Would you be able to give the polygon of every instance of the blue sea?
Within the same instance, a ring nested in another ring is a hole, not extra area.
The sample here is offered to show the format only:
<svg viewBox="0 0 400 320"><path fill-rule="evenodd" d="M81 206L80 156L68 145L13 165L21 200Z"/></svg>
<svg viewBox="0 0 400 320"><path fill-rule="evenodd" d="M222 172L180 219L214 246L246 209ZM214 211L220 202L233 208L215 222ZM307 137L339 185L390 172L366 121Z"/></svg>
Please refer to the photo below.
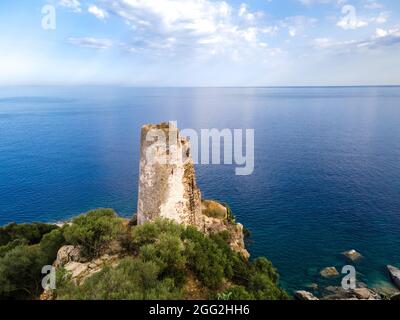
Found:
<svg viewBox="0 0 400 320"><path fill-rule="evenodd" d="M358 279L374 287L388 280L385 264L400 265L400 87L230 88L17 87L2 87L0 91L0 225L15 221L19 223L37 221L53 222L68 219L82 212L99 207L112 207L122 216L130 217L136 212L139 159L139 135L142 124L176 120L180 128L255 129L255 170L251 176L235 176L235 165L197 165L197 179L204 197L229 203L237 217L253 234L249 248L253 257L266 255L280 271L282 285L289 290L302 289L310 283L326 284L317 273L324 267L335 266L340 270L347 263L340 254L345 250L356 249L365 257L357 265ZM340 278L331 280L329 284L340 285Z"/></svg>

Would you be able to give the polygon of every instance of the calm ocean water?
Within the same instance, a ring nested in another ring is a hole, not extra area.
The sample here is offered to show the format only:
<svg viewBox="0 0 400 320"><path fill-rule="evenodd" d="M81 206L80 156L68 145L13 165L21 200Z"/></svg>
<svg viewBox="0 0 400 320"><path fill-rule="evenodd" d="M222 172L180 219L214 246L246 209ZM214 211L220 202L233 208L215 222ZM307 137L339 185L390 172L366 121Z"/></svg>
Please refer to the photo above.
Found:
<svg viewBox="0 0 400 320"><path fill-rule="evenodd" d="M141 124L177 119L179 128L255 128L255 172L249 177L235 176L234 166L197 166L198 182L205 198L213 198L230 204L239 219L253 234L250 250L253 256L266 255L280 271L282 282L287 289L300 289L312 282L323 284L317 272L322 268L333 265L339 268L346 264L339 253L353 248L361 252L365 258L357 267L359 279L373 286L387 279L385 264L400 264L400 87L304 88L139 89L86 87L76 88L0 88L0 226L9 222L52 221L64 220L93 208L111 207L124 216L130 216L136 211L137 193L139 136ZM340 279L328 282L339 285Z"/></svg>

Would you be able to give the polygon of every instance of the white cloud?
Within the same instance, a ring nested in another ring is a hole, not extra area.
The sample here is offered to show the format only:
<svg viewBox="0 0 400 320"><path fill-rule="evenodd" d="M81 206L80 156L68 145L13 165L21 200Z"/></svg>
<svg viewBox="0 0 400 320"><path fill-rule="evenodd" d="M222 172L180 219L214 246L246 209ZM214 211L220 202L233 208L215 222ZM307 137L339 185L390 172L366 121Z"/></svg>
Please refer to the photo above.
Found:
<svg viewBox="0 0 400 320"><path fill-rule="evenodd" d="M367 3L363 6L367 9L373 10L376 9L382 9L383 7L383 5L377 1L372 0L368 0L368 3Z"/></svg>
<svg viewBox="0 0 400 320"><path fill-rule="evenodd" d="M89 5L88 12L90 13L97 17L98 19L102 20L108 17L108 13L104 10L100 8L95 5L91 5L90 7Z"/></svg>
<svg viewBox="0 0 400 320"><path fill-rule="evenodd" d="M280 26L288 30L288 34L292 37L298 36L304 32L304 30L315 25L316 24L318 20L315 18L303 16L294 16L292 17L288 17L284 19L284 20L280 22Z"/></svg>
<svg viewBox="0 0 400 320"><path fill-rule="evenodd" d="M60 0L59 3L60 6L66 7L74 11L75 12L80 12L82 11L80 2L77 0Z"/></svg>
<svg viewBox="0 0 400 320"><path fill-rule="evenodd" d="M259 12L252 12L245 3L236 8L223 1L197 0L148 0L144 1L130 0L116 0L103 3L106 11L120 17L129 25L133 32L131 43L126 43L125 47L131 46L130 52L159 48L164 48L170 51L189 50L195 51L202 56L222 54L234 57L241 56L256 50L271 50L266 45L265 37L269 34L264 31L269 29L262 20L263 13ZM169 42L168 39L175 39Z"/></svg>
<svg viewBox="0 0 400 320"><path fill-rule="evenodd" d="M104 39L88 37L79 37L81 38L70 37L69 39L68 37L68 42L74 45L83 47L88 48L101 50L102 49L108 49L112 47L113 46L113 42L112 41L108 39Z"/></svg>
<svg viewBox="0 0 400 320"><path fill-rule="evenodd" d="M389 17L389 13L387 12L383 12L379 13L379 15L371 19L371 21L376 23L379 24L383 24L387 22Z"/></svg>
<svg viewBox="0 0 400 320"><path fill-rule="evenodd" d="M314 39L312 43L312 47L316 49L325 50L329 49L334 51L335 54L339 53L350 53L354 52L358 50L373 50L382 49L384 50L390 47L400 47L400 27L392 27L394 28L387 29L377 28L372 36L367 39L361 40L348 40L344 41L336 40L329 38L318 38Z"/></svg>

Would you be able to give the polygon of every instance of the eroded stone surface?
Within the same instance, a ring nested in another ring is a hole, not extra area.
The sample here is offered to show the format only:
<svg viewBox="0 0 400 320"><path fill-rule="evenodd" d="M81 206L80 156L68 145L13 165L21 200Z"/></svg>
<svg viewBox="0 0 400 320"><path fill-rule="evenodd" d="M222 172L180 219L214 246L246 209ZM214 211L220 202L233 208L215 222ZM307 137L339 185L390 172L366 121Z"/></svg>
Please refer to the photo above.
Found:
<svg viewBox="0 0 400 320"><path fill-rule="evenodd" d="M56 261L52 264L58 268L64 268L68 272L71 277L71 280L76 284L81 284L88 278L98 272L102 270L105 265L110 265L114 266L120 259L120 255L118 254L113 255L105 254L94 260L89 261L82 256L80 246L75 246L70 245L68 246L64 246L59 249Z"/></svg>
<svg viewBox="0 0 400 320"><path fill-rule="evenodd" d="M54 263L54 266L57 267L63 266L70 262L86 262L86 260L82 255L81 251L81 247L77 246L67 245L60 248L57 254L57 257Z"/></svg>

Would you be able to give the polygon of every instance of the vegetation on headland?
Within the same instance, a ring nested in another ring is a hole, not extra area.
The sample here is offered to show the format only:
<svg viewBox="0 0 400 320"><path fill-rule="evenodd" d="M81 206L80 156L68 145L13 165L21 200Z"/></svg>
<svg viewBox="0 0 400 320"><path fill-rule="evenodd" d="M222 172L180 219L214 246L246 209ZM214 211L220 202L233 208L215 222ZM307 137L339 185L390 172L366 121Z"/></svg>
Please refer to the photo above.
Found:
<svg viewBox="0 0 400 320"><path fill-rule="evenodd" d="M165 220L159 220L139 226L135 226L118 217L112 209L98 209L76 218L71 223L60 228L52 225L32 224L19 226L15 224L0 228L0 299L37 299L42 292L41 283L42 275L41 270L44 265L53 263L60 247L67 244L81 247L83 255L89 260L98 258L111 242L117 241L121 247L118 264L106 266L79 285L75 284L66 270L58 267L55 295L56 299L223 299L228 300L251 299L289 299L288 295L279 287L279 278L276 270L266 258L258 258L250 262L231 249L227 241L229 235L221 233L209 237L191 227L187 227Z"/></svg>

